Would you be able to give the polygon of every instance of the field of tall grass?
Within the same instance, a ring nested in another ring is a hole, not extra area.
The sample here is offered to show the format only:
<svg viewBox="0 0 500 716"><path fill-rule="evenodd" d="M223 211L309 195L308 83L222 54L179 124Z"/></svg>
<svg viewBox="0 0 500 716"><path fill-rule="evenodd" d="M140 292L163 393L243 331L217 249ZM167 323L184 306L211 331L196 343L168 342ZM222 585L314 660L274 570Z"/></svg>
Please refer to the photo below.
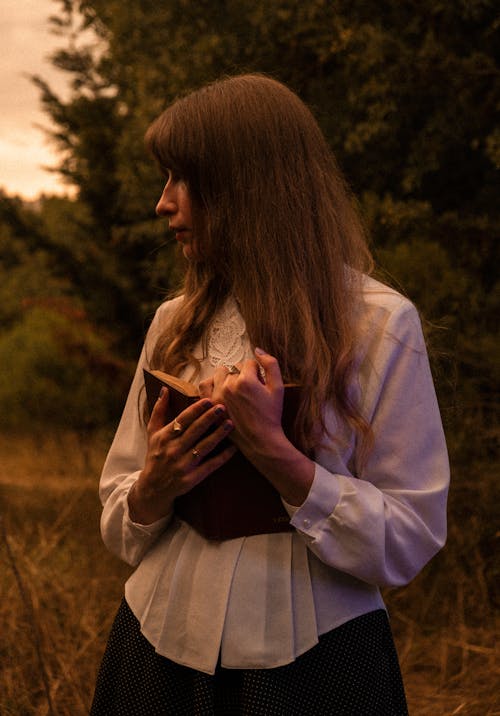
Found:
<svg viewBox="0 0 500 716"><path fill-rule="evenodd" d="M49 436L1 436L0 441L0 715L5 716L81 716L88 714L96 672L129 569L110 556L101 544L99 532L100 505L97 494L98 477L110 436L100 435L82 443L73 432ZM411 716L492 716L500 713L499 674L495 667L494 631L498 621L493 592L495 570L493 561L495 532L492 520L496 482L491 465L484 464L462 474L459 467L454 470L455 487L450 497L450 534L447 547L409 587L386 594L405 680Z"/></svg>

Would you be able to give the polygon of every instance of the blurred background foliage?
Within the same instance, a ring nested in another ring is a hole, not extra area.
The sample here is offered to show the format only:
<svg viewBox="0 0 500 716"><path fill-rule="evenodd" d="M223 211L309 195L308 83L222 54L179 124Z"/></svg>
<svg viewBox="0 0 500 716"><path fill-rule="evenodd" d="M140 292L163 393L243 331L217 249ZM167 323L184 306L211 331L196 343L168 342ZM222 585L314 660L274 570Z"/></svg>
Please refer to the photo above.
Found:
<svg viewBox="0 0 500 716"><path fill-rule="evenodd" d="M65 100L55 95L42 77L35 77L46 112L54 122L53 140L61 151L58 170L77 191L75 199L43 197L34 206L2 194L0 213L0 360L0 420L4 425L19 426L29 404L30 420L92 427L116 419L148 322L166 290L174 286L180 271L163 223L155 220L154 207L162 187L161 177L144 149L143 136L150 121L178 94L228 72L263 71L289 84L313 108L359 201L372 241L381 276L414 299L421 311L427 331L441 405L453 454L462 460L492 457L498 435L497 424L498 394L492 389L498 378L498 172L500 157L497 6L488 0L382 2L371 0L198 0L55 0L52 27L60 36L61 47L52 60L71 79L72 95Z"/></svg>

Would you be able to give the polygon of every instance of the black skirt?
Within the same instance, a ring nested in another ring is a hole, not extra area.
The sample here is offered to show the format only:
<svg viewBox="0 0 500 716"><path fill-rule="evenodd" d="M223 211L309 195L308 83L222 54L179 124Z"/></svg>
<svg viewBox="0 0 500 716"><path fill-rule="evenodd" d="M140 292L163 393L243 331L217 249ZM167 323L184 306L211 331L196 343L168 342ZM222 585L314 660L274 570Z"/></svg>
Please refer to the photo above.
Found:
<svg viewBox="0 0 500 716"><path fill-rule="evenodd" d="M317 645L287 665L270 669L224 669L219 664L213 676L175 663L159 655L141 633L139 623L124 599L114 622L97 680L91 716L390 716L407 716L408 712L399 665L387 616L384 610L377 610L356 618L321 636Z"/></svg>

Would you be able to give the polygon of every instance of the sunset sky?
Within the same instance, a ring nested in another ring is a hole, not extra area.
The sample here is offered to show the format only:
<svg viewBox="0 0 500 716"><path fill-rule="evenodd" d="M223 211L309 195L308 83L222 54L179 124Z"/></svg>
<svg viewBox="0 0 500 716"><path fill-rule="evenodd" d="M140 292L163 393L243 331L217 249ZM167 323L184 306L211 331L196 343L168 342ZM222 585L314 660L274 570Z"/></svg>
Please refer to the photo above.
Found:
<svg viewBox="0 0 500 716"><path fill-rule="evenodd" d="M43 191L47 193L66 193L67 189L58 181L57 176L43 170L42 165L54 165L57 161L57 155L41 130L36 125L50 126L48 118L40 109L39 93L26 75L38 73L59 93L64 93L66 82L64 76L51 66L46 56L65 42L49 33L48 17L58 12L59 4L53 0L0 0L0 186L9 194L17 194L27 198L33 198Z"/></svg>

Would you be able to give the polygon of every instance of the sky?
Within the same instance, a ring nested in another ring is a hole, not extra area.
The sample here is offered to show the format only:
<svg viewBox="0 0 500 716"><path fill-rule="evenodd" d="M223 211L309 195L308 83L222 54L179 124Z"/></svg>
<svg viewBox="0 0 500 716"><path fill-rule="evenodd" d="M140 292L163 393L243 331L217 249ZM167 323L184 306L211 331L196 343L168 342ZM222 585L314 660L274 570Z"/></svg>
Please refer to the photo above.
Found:
<svg viewBox="0 0 500 716"><path fill-rule="evenodd" d="M55 49L64 45L64 39L53 36L50 32L48 17L58 12L59 4L53 0L0 0L0 186L10 195L16 194L28 199L34 199L41 193L69 193L57 175L43 170L43 165L54 166L57 162L57 153L44 134L36 125L50 126L50 121L41 108L38 89L31 83L27 75L36 73L42 76L56 93L64 95L67 86L64 74L52 67L47 57Z"/></svg>

